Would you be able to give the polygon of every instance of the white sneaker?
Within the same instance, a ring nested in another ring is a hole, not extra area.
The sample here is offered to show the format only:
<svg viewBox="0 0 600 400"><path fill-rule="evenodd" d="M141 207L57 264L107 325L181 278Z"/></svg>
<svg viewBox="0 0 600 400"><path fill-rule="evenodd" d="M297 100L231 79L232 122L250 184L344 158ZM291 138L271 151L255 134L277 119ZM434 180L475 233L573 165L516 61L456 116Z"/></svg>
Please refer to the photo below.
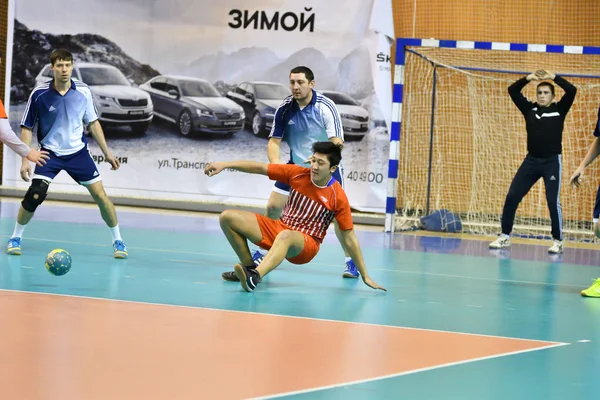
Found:
<svg viewBox="0 0 600 400"><path fill-rule="evenodd" d="M563 242L559 240L553 239L553 243L551 247L548 250L549 253L558 254L563 253Z"/></svg>
<svg viewBox="0 0 600 400"><path fill-rule="evenodd" d="M511 243L510 240L510 236L503 234L502 234L498 236L498 237L494 242L490 243L489 248L492 249L499 249L506 248L510 247Z"/></svg>

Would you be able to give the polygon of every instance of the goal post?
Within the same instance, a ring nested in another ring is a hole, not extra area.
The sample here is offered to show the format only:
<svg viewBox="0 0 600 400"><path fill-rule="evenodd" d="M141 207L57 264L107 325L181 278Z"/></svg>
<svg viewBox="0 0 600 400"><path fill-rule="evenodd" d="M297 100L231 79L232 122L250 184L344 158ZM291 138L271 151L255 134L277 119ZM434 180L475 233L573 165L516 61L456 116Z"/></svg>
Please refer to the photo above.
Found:
<svg viewBox="0 0 600 400"><path fill-rule="evenodd" d="M569 178L583 158L593 139L592 133L600 104L600 47L399 38L397 39L388 174L388 187L385 222L385 232L411 229L419 218L435 210L445 208L460 215L466 232L491 235L499 232L503 203L511 181L526 154L525 120L508 95L507 87L521 77L540 68L546 69L566 78L578 88L575 101L565 121L562 159L561 194L565 237L572 239L589 238L592 209L600 177L599 163L592 164L586 172L587 182L577 190L568 186ZM515 234L539 237L549 236L550 224L543 183L541 179L520 204L515 221ZM523 89L524 95L532 101L535 97L536 82L532 82ZM555 84L557 102L564 92Z"/></svg>

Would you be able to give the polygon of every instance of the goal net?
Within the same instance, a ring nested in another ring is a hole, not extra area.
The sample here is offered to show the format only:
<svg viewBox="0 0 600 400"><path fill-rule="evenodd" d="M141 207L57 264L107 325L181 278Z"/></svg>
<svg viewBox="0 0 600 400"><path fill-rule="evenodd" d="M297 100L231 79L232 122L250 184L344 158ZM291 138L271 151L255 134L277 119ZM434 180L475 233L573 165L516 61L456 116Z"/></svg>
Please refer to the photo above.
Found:
<svg viewBox="0 0 600 400"><path fill-rule="evenodd" d="M592 141L600 99L600 55L557 53L541 51L517 51L405 46L403 87L394 230L411 229L419 218L439 209L447 209L461 216L465 232L490 235L499 233L503 204L511 182L526 153L526 137L525 120L508 95L507 87L521 77L542 68L563 76L578 88L576 99L566 119L563 135L563 151L560 201L562 205L565 239L589 240L593 206L600 178L600 162L593 163L586 171L586 181L578 190L569 186L569 178L583 158ZM514 234L530 237L550 237L550 222L543 183L540 179L520 204L515 221ZM522 89L526 98L535 101L535 80ZM565 93L556 85L556 102Z"/></svg>

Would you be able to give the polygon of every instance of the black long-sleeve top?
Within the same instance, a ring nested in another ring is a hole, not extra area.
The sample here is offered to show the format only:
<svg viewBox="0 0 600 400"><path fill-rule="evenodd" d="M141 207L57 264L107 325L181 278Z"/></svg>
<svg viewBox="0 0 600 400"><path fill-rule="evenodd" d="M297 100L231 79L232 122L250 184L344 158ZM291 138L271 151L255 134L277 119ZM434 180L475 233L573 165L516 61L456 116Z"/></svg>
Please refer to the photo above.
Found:
<svg viewBox="0 0 600 400"><path fill-rule="evenodd" d="M527 149L529 154L534 157L545 158L562 153L562 136L565 118L574 101L577 89L576 87L560 76L556 75L553 81L557 84L566 92L559 102L553 102L549 105L545 107L540 106L537 102L533 103L524 96L520 91L530 82L524 77L518 80L508 87L508 91L513 101L524 116L526 121L527 139Z"/></svg>

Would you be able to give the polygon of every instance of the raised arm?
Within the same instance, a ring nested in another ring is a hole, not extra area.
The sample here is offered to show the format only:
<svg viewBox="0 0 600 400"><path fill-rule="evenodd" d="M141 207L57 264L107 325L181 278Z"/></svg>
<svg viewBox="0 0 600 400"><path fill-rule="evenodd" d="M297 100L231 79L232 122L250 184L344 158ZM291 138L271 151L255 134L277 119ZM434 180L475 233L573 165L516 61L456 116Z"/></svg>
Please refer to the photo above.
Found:
<svg viewBox="0 0 600 400"><path fill-rule="evenodd" d="M523 77L515 82L509 86L508 91L510 96L514 103L523 114L533 105L521 92L524 87L532 80L536 79L534 74L530 74L529 76Z"/></svg>
<svg viewBox="0 0 600 400"><path fill-rule="evenodd" d="M557 104L557 106L561 112L564 116L570 109L574 101L577 90L577 88L561 76L555 75L553 79L555 83L563 89L565 93Z"/></svg>

